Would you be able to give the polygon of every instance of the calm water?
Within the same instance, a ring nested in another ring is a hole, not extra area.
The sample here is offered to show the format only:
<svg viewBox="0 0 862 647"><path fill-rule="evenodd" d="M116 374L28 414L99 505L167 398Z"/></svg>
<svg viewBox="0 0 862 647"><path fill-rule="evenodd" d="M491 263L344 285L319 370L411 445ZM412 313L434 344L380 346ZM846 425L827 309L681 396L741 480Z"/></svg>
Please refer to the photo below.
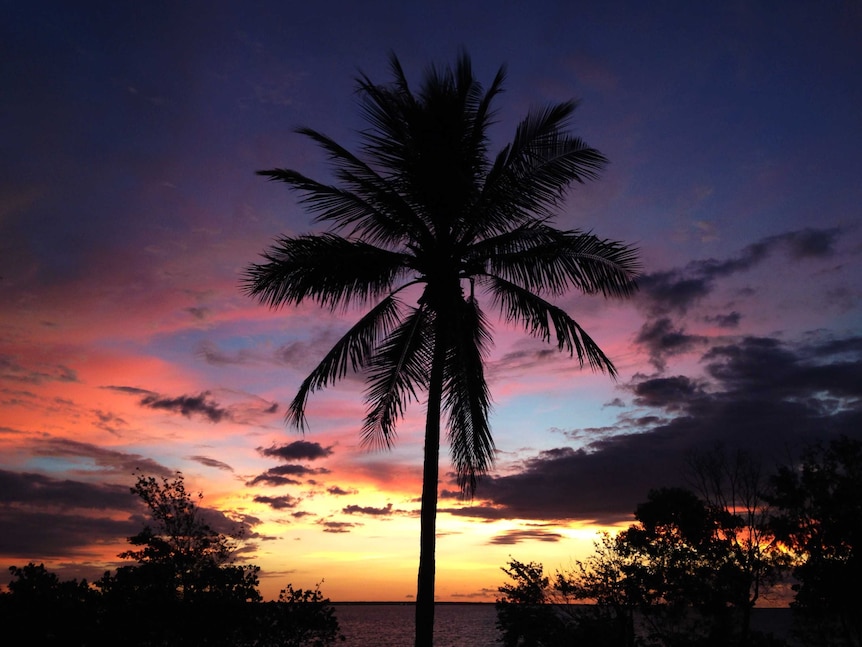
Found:
<svg viewBox="0 0 862 647"><path fill-rule="evenodd" d="M352 605L334 604L341 631L346 638L345 647L410 647L414 640L414 606L410 604ZM435 610L435 647L499 647L497 640L499 633L495 626L496 614L494 604L446 604L437 606Z"/></svg>
<svg viewBox="0 0 862 647"><path fill-rule="evenodd" d="M410 647L414 640L414 607L410 604L360 604L352 605L334 604L341 630L346 638L345 647ZM500 635L495 626L496 612L493 604L438 604L435 611L435 647L499 647L501 643L496 642ZM752 618L752 628L773 634L777 637L790 638L790 609L755 609Z"/></svg>

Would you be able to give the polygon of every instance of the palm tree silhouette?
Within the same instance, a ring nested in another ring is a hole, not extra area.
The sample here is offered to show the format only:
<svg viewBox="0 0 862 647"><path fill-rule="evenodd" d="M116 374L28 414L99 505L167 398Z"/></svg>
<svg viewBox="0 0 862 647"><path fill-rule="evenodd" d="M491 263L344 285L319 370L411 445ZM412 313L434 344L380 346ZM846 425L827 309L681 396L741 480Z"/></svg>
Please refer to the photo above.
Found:
<svg viewBox="0 0 862 647"><path fill-rule="evenodd" d="M476 294L487 296L506 321L522 325L529 334L549 342L597 370L616 375L615 366L573 318L546 299L572 290L622 297L633 293L638 266L636 249L586 233L554 229L551 219L571 184L595 178L607 159L565 130L577 103L565 102L530 112L517 128L513 141L491 160L488 153L491 106L505 78L501 67L486 92L475 78L468 55L462 54L453 67L427 69L418 92L414 93L396 56L390 56L392 82L376 85L363 73L358 79L359 98L368 129L361 131L360 154L352 153L320 132L305 128L298 130L326 151L337 183L325 185L294 170L274 169L257 173L287 183L328 232L280 238L244 273L244 291L272 309L311 300L332 310L350 305L371 305L366 314L341 338L303 382L286 415L289 424L306 429L305 408L309 394L342 378L349 370L365 372L367 413L360 435L365 445L389 449L395 439L395 425L409 403L427 393L415 646L430 646L433 639L436 517L441 419L445 414L451 456L463 494L472 495L478 480L494 463L495 448L488 421L490 396L483 369L492 333Z"/></svg>

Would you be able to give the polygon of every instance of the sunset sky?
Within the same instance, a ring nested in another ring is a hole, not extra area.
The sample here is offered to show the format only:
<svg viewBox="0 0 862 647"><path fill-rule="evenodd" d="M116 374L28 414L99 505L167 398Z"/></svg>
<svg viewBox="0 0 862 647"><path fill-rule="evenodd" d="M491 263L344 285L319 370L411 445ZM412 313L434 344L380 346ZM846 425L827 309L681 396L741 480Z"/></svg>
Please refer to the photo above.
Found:
<svg viewBox="0 0 862 647"><path fill-rule="evenodd" d="M617 381L581 369L567 355L500 323L488 367L498 462L470 502L457 497L447 453L442 452L437 591L438 600L492 601L508 558L542 562L552 572L587 554L598 530L626 526L650 487L683 483L686 453L722 445L759 452L768 468L791 457L804 442L845 434L862 438L862 10L858 0L747 2L331 2L3 2L0 20L0 569L40 561L63 578L98 576L122 562L116 556L145 522L130 489L137 469L159 478L180 471L218 524L242 524L249 542L242 557L262 567L262 593L271 598L286 584L321 587L331 600L412 600L418 554L423 406L413 406L399 430L395 451L370 453L359 446L363 383L356 375L310 398L305 436L283 426L284 411L302 380L359 312L327 312L312 305L272 312L241 293L240 275L278 235L315 231L315 225L286 187L254 175L254 170L285 166L327 180L326 158L294 129L310 125L352 148L362 125L354 91L358 72L388 81L388 53L394 51L416 84L427 64L450 64L463 48L486 87L502 63L509 70L492 133L496 153L531 106L579 98L572 130L612 160L601 180L574 189L555 223L638 245L644 270L638 296L627 303L573 295L559 302L595 338L619 369Z"/></svg>

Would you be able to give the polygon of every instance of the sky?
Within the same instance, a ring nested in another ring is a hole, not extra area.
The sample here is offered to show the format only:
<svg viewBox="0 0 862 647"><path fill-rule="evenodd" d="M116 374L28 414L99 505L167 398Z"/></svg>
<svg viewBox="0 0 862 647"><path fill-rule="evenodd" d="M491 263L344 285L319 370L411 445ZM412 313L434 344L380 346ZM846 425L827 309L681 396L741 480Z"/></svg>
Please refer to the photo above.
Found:
<svg viewBox="0 0 862 647"><path fill-rule="evenodd" d="M168 478L179 471L219 529L244 528L246 543L239 557L261 566L261 591L270 599L285 585L321 588L333 600L412 600L416 590L423 419L422 403L409 409L392 452L370 452L360 446L363 381L356 375L310 397L305 435L284 426L284 411L302 380L360 312L328 312L312 304L272 312L241 292L241 274L277 237L320 230L286 187L255 175L256 170L283 166L329 180L324 155L294 130L308 125L352 148L363 125L355 92L357 75L389 81L388 54L395 51L414 84L430 64L445 66L466 50L486 88L502 64L508 72L492 132L492 151L502 149L529 108L577 98L572 131L611 159L601 179L572 190L554 224L636 245L643 265L637 297L621 302L572 294L558 301L604 349L619 370L617 380L579 368L575 360L499 321L487 367L498 461L470 501L459 498L445 447L441 455L437 599L492 602L509 558L542 562L550 572L587 555L598 532L626 527L651 488L686 484L686 457L718 446L757 454L767 469L788 462L807 443L844 434L862 439L862 5L856 0L757 2L319 2L3 2L0 29L0 522L0 568L40 561L63 578L95 578L123 562L116 556L144 523L144 512L129 491L137 473Z"/></svg>

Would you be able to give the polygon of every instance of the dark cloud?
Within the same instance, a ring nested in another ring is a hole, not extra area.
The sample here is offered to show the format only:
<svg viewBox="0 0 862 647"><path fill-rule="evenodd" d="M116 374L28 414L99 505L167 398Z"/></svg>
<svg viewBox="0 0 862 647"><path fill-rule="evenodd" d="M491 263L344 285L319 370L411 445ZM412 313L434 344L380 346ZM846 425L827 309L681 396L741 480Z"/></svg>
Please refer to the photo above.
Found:
<svg viewBox="0 0 862 647"><path fill-rule="evenodd" d="M353 489L346 490L338 486L332 486L327 489L327 493L336 496L341 496L359 493L357 490Z"/></svg>
<svg viewBox="0 0 862 647"><path fill-rule="evenodd" d="M649 321L644 324L636 337L635 342L646 348L649 354L651 363L660 371L665 370L667 357L689 352L696 348L706 345L709 341L707 337L696 335L687 334L682 327L676 328L668 317L664 317L653 321Z"/></svg>
<svg viewBox="0 0 862 647"><path fill-rule="evenodd" d="M704 395L702 384L686 376L664 377L646 379L636 382L630 387L635 397L635 404L640 406L659 407L672 412L677 411L688 406L696 399Z"/></svg>
<svg viewBox="0 0 862 647"><path fill-rule="evenodd" d="M56 479L37 473L19 473L0 470L0 524L4 529L0 536L0 554L27 560L34 560L80 556L83 549L96 543L117 542L137 532L141 528L132 520L134 513L140 509L137 499L132 495L128 486L86 483L67 479ZM98 514L104 511L123 511L125 519L116 518L116 514Z"/></svg>
<svg viewBox="0 0 862 647"><path fill-rule="evenodd" d="M685 276L682 270L669 270L671 271L658 272L644 275L638 279L639 293L639 299L653 315L660 315L672 312L684 313L697 302L711 292L712 287L710 279L699 277L694 278Z"/></svg>
<svg viewBox="0 0 862 647"><path fill-rule="evenodd" d="M234 471L231 466L221 461L201 455L194 456L191 456L190 459L208 467L211 467L225 471Z"/></svg>
<svg viewBox="0 0 862 647"><path fill-rule="evenodd" d="M806 229L787 233L766 240L772 243L786 246L788 252L791 258L799 259L813 257L830 257L834 252L834 245L841 231L838 227L820 230Z"/></svg>
<svg viewBox="0 0 862 647"><path fill-rule="evenodd" d="M296 507L300 503L301 499L288 495L283 495L281 496L272 497L266 496L255 496L253 500L256 502L265 504L276 510L291 509Z"/></svg>
<svg viewBox="0 0 862 647"><path fill-rule="evenodd" d="M496 507L492 505L484 505L480 504L461 507L449 508L439 508L439 512L457 516L486 519L486 520L507 519L512 517L511 510L504 507ZM480 482L484 485L487 483L487 479ZM493 477L488 478L493 480Z"/></svg>
<svg viewBox="0 0 862 647"><path fill-rule="evenodd" d="M301 485L301 481L282 476L265 473L255 477L252 480L245 482L248 487L264 484L272 486L295 485Z"/></svg>
<svg viewBox="0 0 862 647"><path fill-rule="evenodd" d="M323 526L324 532L340 534L341 533L346 533L350 532L352 528L356 527L361 524L346 522L339 522L335 521L319 520L316 524Z"/></svg>
<svg viewBox="0 0 862 647"><path fill-rule="evenodd" d="M784 251L791 259L822 258L831 256L834 252L834 245L842 230L834 229L808 229L793 231L765 238L744 248L736 257L722 260L706 259L693 261L684 267L646 274L638 279L639 289L638 301L652 316L661 316L671 313L683 314L713 291L715 279L747 271L778 252Z"/></svg>
<svg viewBox="0 0 862 647"><path fill-rule="evenodd" d="M494 537L489 542L490 544L505 545L511 545L519 543L523 541L534 540L545 542L559 542L563 537L560 533L538 529L512 529Z"/></svg>
<svg viewBox="0 0 862 647"><path fill-rule="evenodd" d="M121 520L105 517L82 516L78 514L49 511L20 510L0 505L0 524L5 529L0 535L0 554L26 561L37 561L54 558L73 558L82 556L93 544L117 542L136 533L141 529L140 525L127 519ZM93 572L90 577L99 576L105 568Z"/></svg>
<svg viewBox="0 0 862 647"><path fill-rule="evenodd" d="M118 392L130 395L143 396L155 396L156 394L149 390L131 386L113 385L109 385L101 387L101 388Z"/></svg>
<svg viewBox="0 0 862 647"><path fill-rule="evenodd" d="M739 312L733 311L727 314L721 314L705 317L705 321L709 323L713 323L721 328L734 329L738 327L741 320L742 316Z"/></svg>
<svg viewBox="0 0 862 647"><path fill-rule="evenodd" d="M701 380L685 377L639 377L627 387L642 412L626 417L626 433L610 431L597 437L584 434L585 446L579 449L564 447L546 451L524 461L518 472L482 480L476 495L483 498L483 505L444 510L448 513L490 519L501 518L577 520L611 523L630 521L635 505L644 499L650 488L685 484L685 459L693 451L705 451L719 444L745 450L763 458L766 470L787 461L807 443L843 434L862 438L862 338L812 340L796 345L774 339L749 337L708 350L702 357L707 377Z"/></svg>
<svg viewBox="0 0 862 647"><path fill-rule="evenodd" d="M106 509L132 509L135 499L128 486L96 484L92 484L66 479L60 480L36 473L20 473L0 470L0 505L11 505L42 506L49 505L56 508L101 510Z"/></svg>
<svg viewBox="0 0 862 647"><path fill-rule="evenodd" d="M349 505L342 509L342 512L350 515L355 514L359 514L373 516L389 516L393 514L393 504L391 503L381 508L367 506Z"/></svg>
<svg viewBox="0 0 862 647"><path fill-rule="evenodd" d="M164 397L153 394L143 397L140 401L141 405L149 408L174 412L190 418L194 414L203 416L212 422L217 423L230 418L229 412L214 401L208 398L210 392L203 392L196 396L183 395L176 397Z"/></svg>
<svg viewBox="0 0 862 647"><path fill-rule="evenodd" d="M298 440L285 445L274 446L267 448L258 448L258 452L267 457L275 457L281 460L287 461L304 460L315 460L330 456L333 452L332 447L324 447L318 443L302 440Z"/></svg>
<svg viewBox="0 0 862 647"><path fill-rule="evenodd" d="M302 465L292 464L273 467L264 473L257 476L245 484L249 486L265 483L271 485L300 484L300 481L286 477L286 475L293 476L300 476L326 474L330 472L325 468L310 468Z"/></svg>
<svg viewBox="0 0 862 647"><path fill-rule="evenodd" d="M29 448L34 455L83 461L92 464L85 467L87 473L92 474L92 465L96 466L106 476L111 474L126 477L138 470L156 476L169 477L173 475L173 471L150 459L137 454L130 454L91 444L68 439L50 438L31 442Z"/></svg>

